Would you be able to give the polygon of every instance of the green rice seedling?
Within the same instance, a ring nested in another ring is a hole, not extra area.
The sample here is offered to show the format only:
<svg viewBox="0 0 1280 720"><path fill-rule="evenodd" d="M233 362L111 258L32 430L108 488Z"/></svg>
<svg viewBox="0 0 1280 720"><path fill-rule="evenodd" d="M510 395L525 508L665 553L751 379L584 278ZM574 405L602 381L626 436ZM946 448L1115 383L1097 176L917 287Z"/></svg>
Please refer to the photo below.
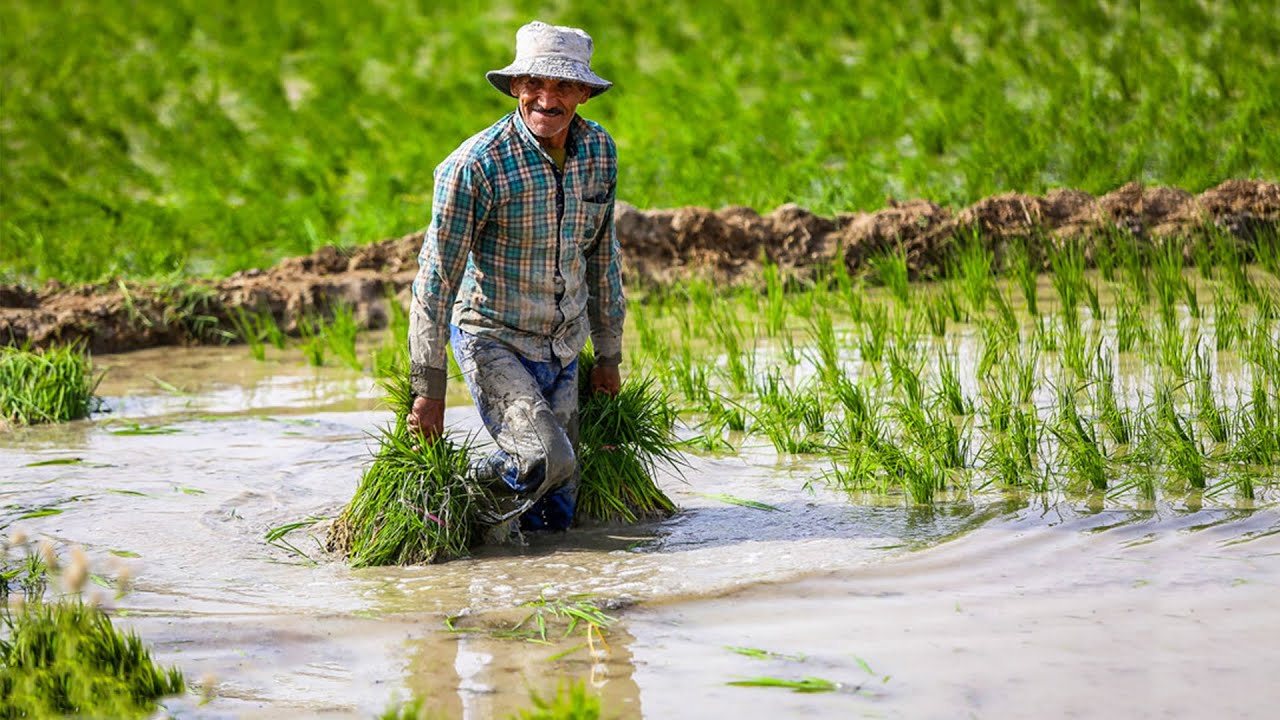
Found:
<svg viewBox="0 0 1280 720"><path fill-rule="evenodd" d="M586 683L579 681L568 683L563 683L558 687L554 696L545 698L535 692L531 692L531 708L520 710L517 715L513 716L512 720L598 720L602 715L602 704L600 698L588 690Z"/></svg>
<svg viewBox="0 0 1280 720"><path fill-rule="evenodd" d="M464 480L473 448L470 439L458 444L444 436L426 443L409 431L406 418L413 399L407 367L378 383L386 393L385 403L394 414L392 423L378 432L379 447L370 466L365 470L351 501L346 505L330 529L326 548L347 558L353 567L424 564L466 556L483 534L482 517L498 505L487 490Z"/></svg>
<svg viewBox="0 0 1280 720"><path fill-rule="evenodd" d="M1096 490L1106 490L1109 472L1107 459L1093 428L1076 410L1076 390L1065 385L1059 388L1058 401L1058 419L1048 428L1058 441L1058 461L1070 480L1084 483Z"/></svg>
<svg viewBox="0 0 1280 720"><path fill-rule="evenodd" d="M831 315L824 309L820 309L815 312L810 321L810 335L816 349L817 355L816 362L819 376L825 387L833 388L844 374L840 364L837 340Z"/></svg>
<svg viewBox="0 0 1280 720"><path fill-rule="evenodd" d="M1064 314L1072 312L1077 308L1083 293L1085 261L1080 243L1074 240L1063 243L1050 254L1050 263L1052 271L1051 280L1061 302Z"/></svg>
<svg viewBox="0 0 1280 720"><path fill-rule="evenodd" d="M944 280L939 283L941 290L945 305L949 312L950 320L954 323L960 323L967 322L971 317L961 301L960 297L960 293L957 289L955 281L949 280Z"/></svg>
<svg viewBox="0 0 1280 720"><path fill-rule="evenodd" d="M946 475L943 469L935 463L932 456L927 453L908 452L891 443L880 443L875 449L878 461L888 476L900 485L908 499L915 504L924 505L931 504L937 493L946 488Z"/></svg>
<svg viewBox="0 0 1280 720"><path fill-rule="evenodd" d="M1093 390L1092 397L1093 406L1100 423L1115 445L1128 446L1133 440L1133 424L1131 419L1119 406L1115 392L1115 377L1114 362L1099 349L1095 361L1096 375L1091 386Z"/></svg>
<svg viewBox="0 0 1280 720"><path fill-rule="evenodd" d="M1092 317L1099 321L1105 320L1105 312L1102 307L1096 286L1091 282L1086 282L1082 285L1086 302L1090 310Z"/></svg>
<svg viewBox="0 0 1280 720"><path fill-rule="evenodd" d="M858 345L862 359L866 362L873 363L879 363L883 358L889 326L889 318L887 309L881 304L870 304L865 307L863 328L858 337Z"/></svg>
<svg viewBox="0 0 1280 720"><path fill-rule="evenodd" d="M1177 412L1167 414L1163 434L1166 460L1175 475L1192 487L1201 490L1205 488L1207 477L1204 451L1195 433L1194 426L1182 418Z"/></svg>
<svg viewBox="0 0 1280 720"><path fill-rule="evenodd" d="M1175 310L1178 298L1181 293L1183 284L1183 258L1181 248L1175 243L1170 241L1161 246L1159 250L1154 253L1153 282L1157 302L1161 316L1167 319L1176 317Z"/></svg>
<svg viewBox="0 0 1280 720"><path fill-rule="evenodd" d="M1117 297L1115 326L1118 350L1122 353L1131 352L1141 344L1150 343L1150 337L1141 305L1131 301L1122 290Z"/></svg>
<svg viewBox="0 0 1280 720"><path fill-rule="evenodd" d="M764 676L727 682L728 685L744 687L771 687L789 689L794 692L803 693L833 692L838 690L842 687L840 683L816 677L806 677L799 680L792 680Z"/></svg>
<svg viewBox="0 0 1280 720"><path fill-rule="evenodd" d="M361 370L364 366L357 355L356 346L356 341L359 330L359 324L355 317L355 309L347 303L337 303L333 306L331 320L322 326L322 332L325 343L332 354L353 370Z"/></svg>
<svg viewBox="0 0 1280 720"><path fill-rule="evenodd" d="M965 239L954 257L953 266L949 275L960 280L963 294L967 300L969 311L975 315L979 315L985 312L988 297L994 288L993 275L993 257L976 233Z"/></svg>
<svg viewBox="0 0 1280 720"><path fill-rule="evenodd" d="M1149 262L1148 253L1143 249L1147 246L1137 241L1132 236L1127 235L1117 238L1117 246L1123 264L1129 289L1133 291L1143 306L1149 302L1151 290L1148 272Z"/></svg>
<svg viewBox="0 0 1280 720"><path fill-rule="evenodd" d="M471 450L468 442L460 445L444 437L425 444L410 436L401 419L395 429L384 428L379 436L380 446L373 463L364 473L351 502L346 506L333 525L327 545L330 551L346 556L353 567L424 564L466 556L482 536L481 513L496 503L481 489L464 481Z"/></svg>
<svg viewBox="0 0 1280 720"><path fill-rule="evenodd" d="M0 426L5 420L21 425L63 422L87 417L92 409L95 391L103 375L94 373L91 357L82 344L75 343L38 350L10 346L0 347Z"/></svg>
<svg viewBox="0 0 1280 720"><path fill-rule="evenodd" d="M836 386L834 394L843 409L843 421L839 427L843 435L835 438L834 445L847 449L854 446L873 442L884 434L880 423L881 405L877 398L864 386L853 381L846 377L842 377Z"/></svg>
<svg viewBox="0 0 1280 720"><path fill-rule="evenodd" d="M1194 394L1193 401L1196 419L1208 434L1209 438L1215 443L1222 444L1227 443L1230 432L1228 424L1230 416L1226 410L1218 405L1213 388L1213 374L1210 356L1206 352L1196 355L1196 371L1194 377Z"/></svg>
<svg viewBox="0 0 1280 720"><path fill-rule="evenodd" d="M323 366L325 362L326 348L326 342L323 330L323 321L314 316L308 315L299 318L297 325L302 340L301 349L309 364L315 367Z"/></svg>
<svg viewBox="0 0 1280 720"><path fill-rule="evenodd" d="M1273 227L1258 232L1254 247L1255 261L1276 279L1280 279L1280 230Z"/></svg>
<svg viewBox="0 0 1280 720"><path fill-rule="evenodd" d="M826 420L822 399L816 386L794 390L788 387L774 370L767 375L758 396L761 406L752 412L754 430L766 436L779 454L815 454L824 452L829 449L823 438Z"/></svg>
<svg viewBox="0 0 1280 720"><path fill-rule="evenodd" d="M1238 301L1235 297L1229 296L1220 288L1215 290L1214 309L1214 320L1215 348L1220 352L1230 350L1241 338L1245 337L1245 326Z"/></svg>
<svg viewBox="0 0 1280 720"><path fill-rule="evenodd" d="M1006 270L1022 291L1027 313L1034 317L1039 315L1038 304L1038 272L1035 262L1032 257L1029 244L1026 240L1020 240L1011 244L1006 260Z"/></svg>
<svg viewBox="0 0 1280 720"><path fill-rule="evenodd" d="M1087 379L1089 372L1089 363L1088 359L1096 354L1091 349L1083 331L1080 326L1065 322L1061 330L1060 344L1062 349L1062 360L1064 365L1075 372L1078 378L1082 380Z"/></svg>
<svg viewBox="0 0 1280 720"><path fill-rule="evenodd" d="M1202 279L1207 281L1213 279L1213 267L1214 261L1213 252L1209 240L1210 234L1201 232L1194 235L1191 242L1191 257Z"/></svg>
<svg viewBox="0 0 1280 720"><path fill-rule="evenodd" d="M1008 373L997 373L981 378L979 388L983 400L982 411L986 429L990 432L1007 432L1012 413L1015 407L1012 388L1006 381Z"/></svg>
<svg viewBox="0 0 1280 720"><path fill-rule="evenodd" d="M1173 372L1180 377L1188 377L1193 356L1198 352L1200 340L1196 332L1190 332L1185 337L1176 324L1169 324L1161 323L1155 339L1155 358L1160 366Z"/></svg>
<svg viewBox="0 0 1280 720"><path fill-rule="evenodd" d="M667 517L676 511L676 506L656 484L655 477L660 467L678 471L683 464L674 430L677 414L668 397L659 391L650 378L629 375L616 397L591 392L588 383L595 356L588 350L579 355L580 398L578 454L581 471L578 495L578 513L598 521L634 523L641 519Z"/></svg>
<svg viewBox="0 0 1280 720"><path fill-rule="evenodd" d="M1059 334L1056 328L1056 322L1049 316L1043 314L1037 318L1035 329L1035 343L1036 347L1045 352L1056 352L1059 350L1058 341Z"/></svg>
<svg viewBox="0 0 1280 720"><path fill-rule="evenodd" d="M934 337L941 338L945 336L949 313L946 297L938 292L929 296L925 306L925 315L930 332Z"/></svg>
<svg viewBox="0 0 1280 720"><path fill-rule="evenodd" d="M1028 412L1018 408L1011 412L1006 431L1001 431L994 435L994 440L986 446L979 456L985 468L993 473L995 482L1007 487L1028 487L1039 490L1043 486L1039 482L1034 460L1037 452L1038 440L1033 410Z"/></svg>
<svg viewBox="0 0 1280 720"><path fill-rule="evenodd" d="M0 610L5 635L0 640L0 673L6 717L58 717L67 716L137 718L150 716L158 699L185 692L183 675L177 668L161 669L152 660L150 652L134 632L118 630L104 611L77 599L51 602L30 598L19 607Z"/></svg>
<svg viewBox="0 0 1280 720"><path fill-rule="evenodd" d="M893 297L901 303L906 304L909 298L909 277L907 260L905 249L900 246L872 256L868 260L868 265L872 269L874 278L882 285L887 288Z"/></svg>
<svg viewBox="0 0 1280 720"><path fill-rule="evenodd" d="M834 459L831 467L823 471L818 478L828 486L849 493L871 491L886 495L889 490L887 485L888 475L881 467L874 453L862 445L853 445L847 448L842 448L838 457Z"/></svg>
<svg viewBox="0 0 1280 720"><path fill-rule="evenodd" d="M1154 502L1156 498L1156 479L1154 473L1149 465L1130 465L1125 467L1119 478L1119 482L1113 484L1106 497L1113 498L1120 497L1131 492L1136 492L1139 497L1148 502Z"/></svg>
<svg viewBox="0 0 1280 720"><path fill-rule="evenodd" d="M973 402L964 395L959 379L958 358L948 361L940 349L938 356L939 382L936 392L938 398L953 416L966 416L973 413Z"/></svg>
<svg viewBox="0 0 1280 720"><path fill-rule="evenodd" d="M766 332L771 337L775 337L784 330L786 326L788 305L785 295L780 273L776 264L766 263L763 270L766 286L767 303L766 320Z"/></svg>
<svg viewBox="0 0 1280 720"><path fill-rule="evenodd" d="M1208 499L1216 499L1228 490L1235 490L1238 498L1251 502L1257 498L1254 476L1243 468L1233 468L1223 476L1221 480L1205 491L1204 497Z"/></svg>
<svg viewBox="0 0 1280 720"><path fill-rule="evenodd" d="M1020 324L1010 302L999 290L996 286L992 285L990 289L991 304L995 305L996 311L996 317L1009 333L1016 334Z"/></svg>
<svg viewBox="0 0 1280 720"><path fill-rule="evenodd" d="M911 406L923 406L924 402L923 384L921 380L922 362L917 363L910 350L903 345L896 343L889 348L888 357L888 365L892 385Z"/></svg>
<svg viewBox="0 0 1280 720"><path fill-rule="evenodd" d="M1093 249L1093 259L1094 265L1105 282L1110 283L1116 283L1116 271L1118 262L1114 233L1107 233L1096 239Z"/></svg>
<svg viewBox="0 0 1280 720"><path fill-rule="evenodd" d="M1255 371L1249 402L1240 405L1233 426L1239 429L1239 438L1228 455L1233 461L1260 466L1274 466L1280 456L1280 408L1275 407L1274 389L1268 387L1265 378Z"/></svg>
<svg viewBox="0 0 1280 720"><path fill-rule="evenodd" d="M719 493L705 493L695 492L691 494L701 497L718 501L723 503L740 507L744 507L765 512L783 512L782 508L762 502L746 499L727 494Z"/></svg>
<svg viewBox="0 0 1280 720"><path fill-rule="evenodd" d="M242 308L236 308L231 314L231 319L236 337L243 341L249 348L251 356L260 361L265 360L265 332L258 327L256 320L258 315L251 315Z"/></svg>
<svg viewBox="0 0 1280 720"><path fill-rule="evenodd" d="M1225 277L1228 286L1232 289L1235 298L1241 306L1254 302L1257 290L1249 276L1247 258L1241 253L1238 241L1232 236L1226 235L1218 238L1215 247L1217 251L1217 264L1221 272Z"/></svg>
<svg viewBox="0 0 1280 720"><path fill-rule="evenodd" d="M716 319L712 324L714 336L725 353L724 373L732 388L738 393L746 393L750 391L754 374L754 353L746 350L743 344L743 328L740 320L731 309L714 313Z"/></svg>
<svg viewBox="0 0 1280 720"><path fill-rule="evenodd" d="M1181 283L1183 298L1189 314L1193 318L1197 320L1202 319L1202 312L1198 300L1196 288L1192 281L1184 276Z"/></svg>

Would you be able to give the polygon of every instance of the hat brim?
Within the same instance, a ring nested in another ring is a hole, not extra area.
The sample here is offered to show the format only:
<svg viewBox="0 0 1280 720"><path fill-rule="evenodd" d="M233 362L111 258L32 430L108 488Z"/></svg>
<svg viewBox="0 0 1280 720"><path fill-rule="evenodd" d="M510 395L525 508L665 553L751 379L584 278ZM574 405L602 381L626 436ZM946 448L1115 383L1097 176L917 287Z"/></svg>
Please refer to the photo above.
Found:
<svg viewBox="0 0 1280 720"><path fill-rule="evenodd" d="M584 64L555 57L543 57L526 60L519 60L504 68L486 73L486 79L497 89L508 96L515 97L511 90L511 82L514 78L522 76L531 76L580 82L591 88L591 98L604 93L612 86L611 82L600 77Z"/></svg>

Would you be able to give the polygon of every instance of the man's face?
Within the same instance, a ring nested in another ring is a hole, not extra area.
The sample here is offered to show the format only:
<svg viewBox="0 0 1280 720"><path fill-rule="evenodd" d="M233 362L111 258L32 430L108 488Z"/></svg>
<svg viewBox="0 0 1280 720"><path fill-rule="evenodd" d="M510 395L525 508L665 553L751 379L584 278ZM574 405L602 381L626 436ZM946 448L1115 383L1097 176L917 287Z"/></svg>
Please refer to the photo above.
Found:
<svg viewBox="0 0 1280 720"><path fill-rule="evenodd" d="M563 147L567 137L569 126L578 106L586 102L591 92L589 87L581 83L565 80L525 76L512 79L511 89L518 99L523 119L535 136L545 145L552 147Z"/></svg>

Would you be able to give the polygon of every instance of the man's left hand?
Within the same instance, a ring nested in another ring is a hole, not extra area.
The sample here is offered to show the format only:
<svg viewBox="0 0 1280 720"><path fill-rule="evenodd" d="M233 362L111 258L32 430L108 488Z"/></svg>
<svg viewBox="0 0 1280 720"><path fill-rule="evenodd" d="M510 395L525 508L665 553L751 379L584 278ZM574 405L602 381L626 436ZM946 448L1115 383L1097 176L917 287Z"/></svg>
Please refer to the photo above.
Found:
<svg viewBox="0 0 1280 720"><path fill-rule="evenodd" d="M592 392L604 393L611 397L616 397L620 390L621 384L619 366L615 365L608 366L596 366L592 368L590 378L590 385Z"/></svg>

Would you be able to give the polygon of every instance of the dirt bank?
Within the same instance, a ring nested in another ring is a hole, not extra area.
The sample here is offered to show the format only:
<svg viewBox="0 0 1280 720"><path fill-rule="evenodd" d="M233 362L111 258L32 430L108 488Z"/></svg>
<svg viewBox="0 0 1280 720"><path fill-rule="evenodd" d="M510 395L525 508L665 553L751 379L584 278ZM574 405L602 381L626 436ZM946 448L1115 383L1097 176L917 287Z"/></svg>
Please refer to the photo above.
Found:
<svg viewBox="0 0 1280 720"><path fill-rule="evenodd" d="M1130 234L1139 242L1177 241L1215 231L1248 242L1280 225L1280 183L1232 180L1197 195L1176 188L1127 185L1098 198L1080 190L1055 190L1042 197L1010 193L987 198L957 212L926 200L894 201L880 211L823 217L791 204L762 216L750 208L641 210L620 203L616 227L626 258L626 279L633 284L663 284L700 274L725 282L755 281L761 261L769 261L801 276L842 254L851 271L860 269L868 257L901 242L915 271L938 267L957 235L974 233L998 253L1011 238L1032 238L1047 244L1078 237L1089 251L1094 240L1118 231ZM336 303L348 303L366 327L385 326L387 296L398 295L403 302L414 273L422 238L420 233L349 249L323 248L309 256L287 259L268 270L246 270L219 282L194 281L168 286L117 282L71 287L52 282L40 289L0 285L0 342L41 346L82 339L93 352L116 352L162 345L226 342L234 331L231 319L237 311L269 310L286 332L297 333L297 320L311 313L322 313Z"/></svg>

